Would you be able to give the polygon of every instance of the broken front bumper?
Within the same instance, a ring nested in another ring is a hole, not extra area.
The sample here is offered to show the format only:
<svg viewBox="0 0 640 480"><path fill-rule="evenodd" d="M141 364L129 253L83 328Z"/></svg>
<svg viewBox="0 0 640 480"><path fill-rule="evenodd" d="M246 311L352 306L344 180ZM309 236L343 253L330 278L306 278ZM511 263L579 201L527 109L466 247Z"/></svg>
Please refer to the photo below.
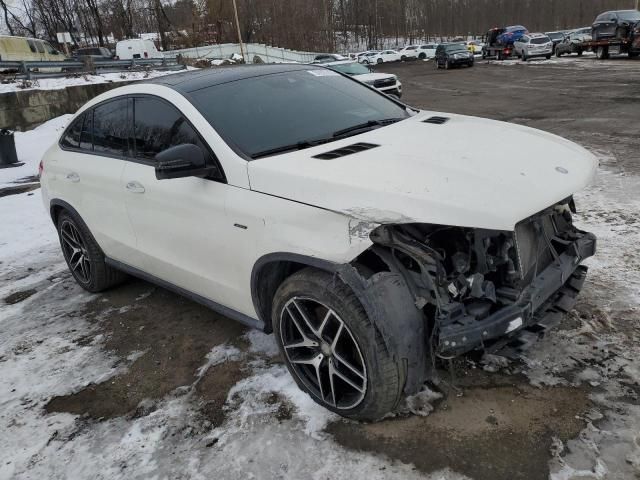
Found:
<svg viewBox="0 0 640 480"><path fill-rule="evenodd" d="M464 317L451 324L440 326L438 352L442 356L454 356L485 345L485 342L510 334L530 325L542 322L545 316L558 310L568 312L575 303L575 298L585 280L587 268L579 265L582 260L595 254L596 238L593 234L584 232L582 236L570 244L566 250L538 275L530 283L513 303L501 309L482 320L477 320L472 317Z"/></svg>

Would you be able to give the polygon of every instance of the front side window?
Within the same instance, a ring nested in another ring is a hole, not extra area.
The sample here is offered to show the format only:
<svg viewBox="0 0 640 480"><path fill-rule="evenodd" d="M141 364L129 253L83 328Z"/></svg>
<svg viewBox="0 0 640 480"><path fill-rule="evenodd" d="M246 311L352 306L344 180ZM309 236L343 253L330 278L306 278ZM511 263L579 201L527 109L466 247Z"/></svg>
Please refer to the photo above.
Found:
<svg viewBox="0 0 640 480"><path fill-rule="evenodd" d="M31 51L31 52L36 53L37 51L36 46L36 42L33 40L29 40L31 39L27 40L29 47Z"/></svg>
<svg viewBox="0 0 640 480"><path fill-rule="evenodd" d="M43 43L41 41L37 41L36 44L36 46L38 53L44 53L45 51Z"/></svg>
<svg viewBox="0 0 640 480"><path fill-rule="evenodd" d="M109 155L124 156L128 155L129 151L128 138L130 135L130 124L128 110L129 100L124 98L106 102L95 107L93 119L93 143L95 152L101 152Z"/></svg>
<svg viewBox="0 0 640 480"><path fill-rule="evenodd" d="M618 13L618 18L621 20L627 21L634 22L640 21L640 12L632 10L628 10L630 11L622 11Z"/></svg>
<svg viewBox="0 0 640 480"><path fill-rule="evenodd" d="M243 79L218 85L214 85L191 92L187 97L217 131L233 146L252 159L266 156L268 152L302 144L302 148L313 141L332 141L337 132L370 122L393 119L397 120L409 117L405 108L386 97L349 78L325 69L304 69Z"/></svg>
<svg viewBox="0 0 640 480"><path fill-rule="evenodd" d="M173 146L184 144L194 144L200 147L204 153L208 151L193 128L176 108L163 101L150 97L139 97L134 99L134 150L136 158L147 161L153 161L156 154Z"/></svg>

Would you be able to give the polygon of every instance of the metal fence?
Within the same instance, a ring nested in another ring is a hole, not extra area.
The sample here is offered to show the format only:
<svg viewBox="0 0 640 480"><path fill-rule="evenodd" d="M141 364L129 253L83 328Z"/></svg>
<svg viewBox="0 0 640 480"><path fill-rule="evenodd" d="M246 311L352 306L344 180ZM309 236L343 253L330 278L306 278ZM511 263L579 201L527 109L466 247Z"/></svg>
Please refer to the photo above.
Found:
<svg viewBox="0 0 640 480"><path fill-rule="evenodd" d="M245 59L246 63L255 63L257 56L265 63L310 63L318 53L314 52L304 52L254 43L244 44L245 50ZM179 55L183 57L195 59L228 59L234 54L241 54L240 44L236 43L229 43L227 44L219 44L183 49L175 50L164 52L166 58L175 58Z"/></svg>
<svg viewBox="0 0 640 480"><path fill-rule="evenodd" d="M88 59L84 61L69 60L65 61L0 61L0 72L18 79L30 79L64 77L69 75L80 74L116 73L125 71L156 70L181 70L187 68L177 63L175 58L165 57L164 58L148 59L114 60L98 60Z"/></svg>

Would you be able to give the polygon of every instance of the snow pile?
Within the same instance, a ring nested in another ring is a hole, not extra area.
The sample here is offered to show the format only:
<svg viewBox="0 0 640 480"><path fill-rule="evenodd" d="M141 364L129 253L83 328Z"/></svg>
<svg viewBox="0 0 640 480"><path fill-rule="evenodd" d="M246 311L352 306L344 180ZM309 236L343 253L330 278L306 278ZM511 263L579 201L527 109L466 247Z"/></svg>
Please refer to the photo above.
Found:
<svg viewBox="0 0 640 480"><path fill-rule="evenodd" d="M38 174L38 165L42 157L48 148L56 142L72 116L73 115L67 114L48 121L32 130L24 132L15 132L15 140L18 157L18 162L24 162L24 166L0 169L0 189L21 179L32 177Z"/></svg>
<svg viewBox="0 0 640 480"><path fill-rule="evenodd" d="M21 79L10 83L0 83L0 94L3 93L30 90L56 90L74 86L103 83L113 83L149 79L181 72L185 70L171 71L148 70L150 71L143 71L107 73L92 75L71 76L60 78L46 78L29 81L26 85ZM193 69L193 66L187 69Z"/></svg>

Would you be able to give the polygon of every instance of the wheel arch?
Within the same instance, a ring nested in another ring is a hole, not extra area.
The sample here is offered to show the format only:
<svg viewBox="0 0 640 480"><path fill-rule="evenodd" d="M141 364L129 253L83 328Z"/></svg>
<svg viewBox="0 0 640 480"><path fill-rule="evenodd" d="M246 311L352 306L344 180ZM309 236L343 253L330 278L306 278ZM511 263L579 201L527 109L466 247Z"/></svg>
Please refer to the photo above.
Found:
<svg viewBox="0 0 640 480"><path fill-rule="evenodd" d="M59 216L63 210L66 210L73 214L82 220L82 218L78 211L68 203L60 199L55 199L55 198L50 201L50 205L49 209L51 218L55 226L57 226Z"/></svg>
<svg viewBox="0 0 640 480"><path fill-rule="evenodd" d="M284 280L296 272L304 268L312 267L332 273L336 273L339 268L338 264L315 257L286 252L275 252L263 256L258 259L252 268L250 285L252 300L258 319L264 322L264 330L268 333L272 332L271 317L271 311L275 293Z"/></svg>

